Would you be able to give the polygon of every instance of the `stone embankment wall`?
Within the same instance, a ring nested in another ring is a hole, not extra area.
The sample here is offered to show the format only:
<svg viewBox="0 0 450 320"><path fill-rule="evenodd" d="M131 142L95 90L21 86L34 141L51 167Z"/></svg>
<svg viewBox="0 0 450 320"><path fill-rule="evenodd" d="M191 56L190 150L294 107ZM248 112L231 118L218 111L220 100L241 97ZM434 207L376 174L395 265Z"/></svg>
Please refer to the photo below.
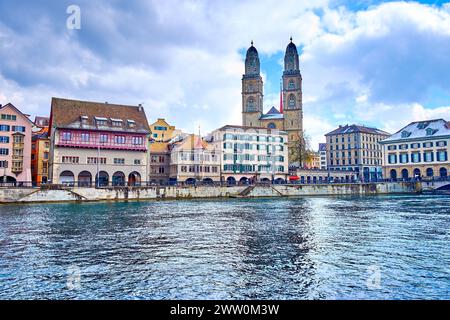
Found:
<svg viewBox="0 0 450 320"><path fill-rule="evenodd" d="M294 196L337 195L360 195L402 193L415 193L421 191L421 184L400 182L398 183L344 184L314 185L301 185L249 186L221 187L206 186L196 187L145 187L137 188L127 187L94 189L96 188L69 188L54 190L23 188L0 188L0 203L48 202L87 201L109 201L167 199L213 198L277 197Z"/></svg>

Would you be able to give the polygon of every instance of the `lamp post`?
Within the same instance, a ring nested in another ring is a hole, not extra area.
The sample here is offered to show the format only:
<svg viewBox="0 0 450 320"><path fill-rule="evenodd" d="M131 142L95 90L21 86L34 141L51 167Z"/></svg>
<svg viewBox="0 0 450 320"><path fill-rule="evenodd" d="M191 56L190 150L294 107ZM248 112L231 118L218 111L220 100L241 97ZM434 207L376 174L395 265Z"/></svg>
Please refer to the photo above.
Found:
<svg viewBox="0 0 450 320"><path fill-rule="evenodd" d="M97 182L96 185L98 189L100 185L100 182L99 169L100 155L100 143L98 144L97 155L97 159L96 163L97 167L97 176L96 174L97 180L96 178Z"/></svg>

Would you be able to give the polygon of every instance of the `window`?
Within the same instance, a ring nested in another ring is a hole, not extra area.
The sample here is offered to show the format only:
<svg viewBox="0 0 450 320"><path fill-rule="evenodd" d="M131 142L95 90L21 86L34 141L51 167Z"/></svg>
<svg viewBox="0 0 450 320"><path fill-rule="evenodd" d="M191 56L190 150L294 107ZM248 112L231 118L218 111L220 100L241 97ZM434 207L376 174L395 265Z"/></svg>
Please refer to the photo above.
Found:
<svg viewBox="0 0 450 320"><path fill-rule="evenodd" d="M97 126L107 126L107 119L105 118L100 118L96 117L95 120Z"/></svg>
<svg viewBox="0 0 450 320"><path fill-rule="evenodd" d="M427 128L426 130L426 134L427 136L431 136L438 131L431 128Z"/></svg>
<svg viewBox="0 0 450 320"><path fill-rule="evenodd" d="M100 134L100 139L99 137L100 143L107 143L108 141L108 135L106 134Z"/></svg>
<svg viewBox="0 0 450 320"><path fill-rule="evenodd" d="M90 164L97 164L99 158L99 164L106 164L106 158L89 157L87 159L87 163Z"/></svg>
<svg viewBox="0 0 450 320"><path fill-rule="evenodd" d="M9 149L5 148L0 148L0 155L9 155Z"/></svg>
<svg viewBox="0 0 450 320"><path fill-rule="evenodd" d="M408 144L401 144L400 146L399 144L399 149L402 150L408 149Z"/></svg>
<svg viewBox="0 0 450 320"><path fill-rule="evenodd" d="M416 153L412 153L411 156L411 161L414 163L419 163L421 160L421 156L419 152L414 152Z"/></svg>
<svg viewBox="0 0 450 320"><path fill-rule="evenodd" d="M401 134L402 139L403 138L406 138L410 136L411 134L411 133L407 131L403 131Z"/></svg>
<svg viewBox="0 0 450 320"><path fill-rule="evenodd" d="M163 131L167 131L167 127L161 126L154 126L154 130Z"/></svg>
<svg viewBox="0 0 450 320"><path fill-rule="evenodd" d="M0 168L8 168L8 161L0 161Z"/></svg>
<svg viewBox="0 0 450 320"><path fill-rule="evenodd" d="M291 94L289 97L289 102L288 104L289 108L295 108L296 104L295 99L295 95Z"/></svg>
<svg viewBox="0 0 450 320"><path fill-rule="evenodd" d="M112 126L117 127L121 127L122 125L122 121L120 120L111 120Z"/></svg>
<svg viewBox="0 0 450 320"><path fill-rule="evenodd" d="M114 164L122 165L125 164L125 159L123 158L114 158Z"/></svg>
<svg viewBox="0 0 450 320"><path fill-rule="evenodd" d="M44 159L47 160L49 159L49 152L44 152Z"/></svg>
<svg viewBox="0 0 450 320"><path fill-rule="evenodd" d="M254 103L255 105L254 99L255 98L251 97L247 100L247 111L252 112L250 111L255 111L255 107Z"/></svg>
<svg viewBox="0 0 450 320"><path fill-rule="evenodd" d="M27 129L23 126L12 126L12 131L16 132L20 132L24 133L26 130Z"/></svg>
<svg viewBox="0 0 450 320"><path fill-rule="evenodd" d="M125 144L126 138L125 136L115 136L115 143L118 144Z"/></svg>
<svg viewBox="0 0 450 320"><path fill-rule="evenodd" d="M400 154L400 163L408 163L408 154L404 153Z"/></svg>
<svg viewBox="0 0 450 320"><path fill-rule="evenodd" d="M24 137L21 135L14 135L13 138L13 143L16 144L23 144L24 142Z"/></svg>
<svg viewBox="0 0 450 320"><path fill-rule="evenodd" d="M433 152L429 151L431 152L424 152L424 162L433 162L434 160Z"/></svg>
<svg viewBox="0 0 450 320"><path fill-rule="evenodd" d="M387 149L390 150L396 150L397 148L397 146L395 145L390 145L390 147L389 145Z"/></svg>
<svg viewBox="0 0 450 320"><path fill-rule="evenodd" d="M10 126L8 125L0 125L0 131L10 131Z"/></svg>
<svg viewBox="0 0 450 320"><path fill-rule="evenodd" d="M70 141L72 137L72 136L71 132L62 132L62 140L65 141Z"/></svg>
<svg viewBox="0 0 450 320"><path fill-rule="evenodd" d="M89 133L81 133L81 141L84 142L89 142L90 138L90 137Z"/></svg>
<svg viewBox="0 0 450 320"><path fill-rule="evenodd" d="M5 136L0 136L0 143L9 143L10 140L9 137Z"/></svg>
<svg viewBox="0 0 450 320"><path fill-rule="evenodd" d="M62 156L62 163L66 163L77 164L79 163L79 157L75 156Z"/></svg>
<svg viewBox="0 0 450 320"><path fill-rule="evenodd" d="M134 165L140 165L141 164L141 160L137 159L134 160Z"/></svg>
<svg viewBox="0 0 450 320"><path fill-rule="evenodd" d="M393 154L389 154L388 157L388 162L389 164L393 164L397 163L397 155Z"/></svg>
<svg viewBox="0 0 450 320"><path fill-rule="evenodd" d="M436 146L438 147L442 147L447 146L447 141L438 141L437 143L436 141Z"/></svg>
<svg viewBox="0 0 450 320"><path fill-rule="evenodd" d="M437 152L437 161L442 162L447 161L448 157L447 159L447 151L445 150L440 150L438 151Z"/></svg>
<svg viewBox="0 0 450 320"><path fill-rule="evenodd" d="M1 117L2 120L7 120L16 121L16 115L4 114L2 114Z"/></svg>
<svg viewBox="0 0 450 320"><path fill-rule="evenodd" d="M420 147L420 143L414 143L409 146L413 149L421 148Z"/></svg>
<svg viewBox="0 0 450 320"><path fill-rule="evenodd" d="M433 142L425 142L427 143L423 143L423 147L426 148L434 147L433 146Z"/></svg>
<svg viewBox="0 0 450 320"><path fill-rule="evenodd" d="M143 143L143 137L135 136L133 138L132 136L132 141L133 145L142 145Z"/></svg>
<svg viewBox="0 0 450 320"><path fill-rule="evenodd" d="M290 90L295 89L295 84L293 80L290 80L289 83L288 87Z"/></svg>

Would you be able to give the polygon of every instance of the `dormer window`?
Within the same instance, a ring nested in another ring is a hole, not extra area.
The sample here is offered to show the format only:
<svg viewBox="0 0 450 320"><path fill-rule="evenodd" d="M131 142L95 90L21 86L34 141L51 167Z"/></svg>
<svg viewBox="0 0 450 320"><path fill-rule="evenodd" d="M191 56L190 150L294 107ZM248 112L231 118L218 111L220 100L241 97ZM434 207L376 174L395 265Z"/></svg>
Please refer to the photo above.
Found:
<svg viewBox="0 0 450 320"><path fill-rule="evenodd" d="M411 134L411 133L407 131L403 131L401 134L402 139L403 138L406 138L410 136Z"/></svg>
<svg viewBox="0 0 450 320"><path fill-rule="evenodd" d="M135 127L135 121L133 120L128 119L127 121L128 125L128 127L132 128Z"/></svg>
<svg viewBox="0 0 450 320"><path fill-rule="evenodd" d="M123 122L123 120L119 119L115 119L111 118L111 123L113 127L121 127Z"/></svg>
<svg viewBox="0 0 450 320"><path fill-rule="evenodd" d="M427 130L426 128L426 134L427 136L431 136L438 130L433 130L432 128L428 128Z"/></svg>
<svg viewBox="0 0 450 320"><path fill-rule="evenodd" d="M95 117L95 122L97 126L107 126L107 118L97 117Z"/></svg>
<svg viewBox="0 0 450 320"><path fill-rule="evenodd" d="M87 117L89 116L81 116L80 119L82 124L87 124L89 118Z"/></svg>
<svg viewBox="0 0 450 320"><path fill-rule="evenodd" d="M418 124L417 128L420 129L424 129L430 124L427 122L422 122Z"/></svg>

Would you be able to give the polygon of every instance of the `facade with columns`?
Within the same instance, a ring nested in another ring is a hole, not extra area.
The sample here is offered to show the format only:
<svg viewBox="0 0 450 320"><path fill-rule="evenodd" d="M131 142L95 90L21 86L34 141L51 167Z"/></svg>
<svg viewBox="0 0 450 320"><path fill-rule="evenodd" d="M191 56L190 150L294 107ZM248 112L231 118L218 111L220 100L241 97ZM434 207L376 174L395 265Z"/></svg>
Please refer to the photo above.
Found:
<svg viewBox="0 0 450 320"><path fill-rule="evenodd" d="M245 73L242 79L242 125L246 127L264 127L270 129L275 129L284 131L288 134L288 138L295 146L295 140L299 142L303 140L303 123L302 100L302 78L299 66L299 57L297 49L291 38L291 42L287 46L284 59L284 69L282 79L281 105L279 110L273 107L266 113L264 113L263 106L263 83L260 71L260 62L257 49L252 45L247 51L245 63Z"/></svg>

